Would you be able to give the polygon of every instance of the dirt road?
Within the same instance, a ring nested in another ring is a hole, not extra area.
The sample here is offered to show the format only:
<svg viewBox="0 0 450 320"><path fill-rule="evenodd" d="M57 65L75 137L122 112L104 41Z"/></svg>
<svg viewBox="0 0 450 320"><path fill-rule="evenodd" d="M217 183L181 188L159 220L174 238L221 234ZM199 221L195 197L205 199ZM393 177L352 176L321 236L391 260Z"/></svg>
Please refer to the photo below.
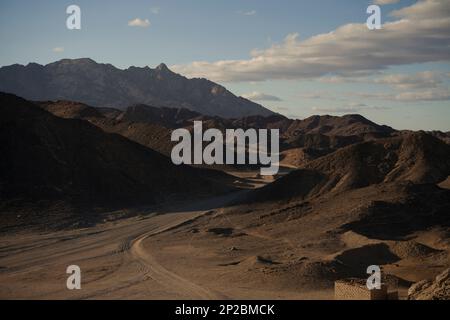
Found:
<svg viewBox="0 0 450 320"><path fill-rule="evenodd" d="M237 193L204 201L184 205L172 212L161 214L156 212L133 218L108 223L92 228L46 234L31 233L27 234L1 236L0 241L0 298L5 299L27 298L34 299L162 299L222 299L227 297L219 292L213 291L205 284L195 283L168 270L154 258L151 251L145 248L144 241L153 236L177 227L220 208L237 196ZM67 275L66 268L70 265L77 265L81 268L82 290L68 290L66 286Z"/></svg>

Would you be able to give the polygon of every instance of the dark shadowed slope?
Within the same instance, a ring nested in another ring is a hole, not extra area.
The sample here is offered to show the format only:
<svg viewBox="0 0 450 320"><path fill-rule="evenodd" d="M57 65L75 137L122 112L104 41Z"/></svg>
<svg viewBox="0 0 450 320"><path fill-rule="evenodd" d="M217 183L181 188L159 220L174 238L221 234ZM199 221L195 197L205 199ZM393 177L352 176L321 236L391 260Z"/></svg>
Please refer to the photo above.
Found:
<svg viewBox="0 0 450 320"><path fill-rule="evenodd" d="M220 85L205 79L188 79L171 71L163 63L154 69L147 67L142 68L132 67L125 70L118 69L109 64L100 64L90 59L66 59L43 66L33 63L26 66L20 65L14 65L0 68L0 91L16 94L30 100L67 100L78 101L96 107L105 107L124 108L136 104L146 104L159 107L184 108L207 115L215 115L227 118L233 118L251 115L270 115L274 113L260 105L240 97L237 97Z"/></svg>
<svg viewBox="0 0 450 320"><path fill-rule="evenodd" d="M99 128L83 120L61 119L43 110L34 104L10 94L0 94L0 152L2 156L0 162L0 188L2 201L10 199L45 200L65 200L79 202L89 205L103 204L107 205L120 204L136 205L156 203L180 194L195 196L204 193L216 192L223 189L221 185L212 181L209 172L185 166L174 166L170 159L154 151L118 135L106 133Z"/></svg>
<svg viewBox="0 0 450 320"><path fill-rule="evenodd" d="M190 124L191 116L197 117L200 114L184 109L160 108L143 105L132 106L123 111L112 109L94 108L81 103L66 101L47 101L36 103L42 108L52 113L57 116L70 119L80 119L88 121L105 131L111 133L116 133L169 157L172 149L175 144L171 140L171 129Z"/></svg>

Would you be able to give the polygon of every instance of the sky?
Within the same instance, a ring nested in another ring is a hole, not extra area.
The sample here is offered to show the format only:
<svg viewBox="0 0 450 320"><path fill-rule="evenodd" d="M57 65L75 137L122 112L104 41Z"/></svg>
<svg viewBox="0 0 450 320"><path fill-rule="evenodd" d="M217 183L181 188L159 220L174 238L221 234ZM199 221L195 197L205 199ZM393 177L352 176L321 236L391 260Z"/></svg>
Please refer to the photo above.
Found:
<svg viewBox="0 0 450 320"><path fill-rule="evenodd" d="M88 57L102 63L109 63L121 68L132 66L146 66L155 67L163 61L173 70L188 77L204 77L221 84L237 95L243 96L291 118L303 118L316 114L340 115L358 113L378 123L386 124L398 129L450 131L450 1L446 0L243 0L191 0L137 1L101 0L43 1L0 0L0 66L33 62L45 64L65 58L77 58ZM81 8L81 30L68 30L66 26L66 8L74 3ZM382 29L370 31L366 25L368 6L376 3L381 9Z"/></svg>

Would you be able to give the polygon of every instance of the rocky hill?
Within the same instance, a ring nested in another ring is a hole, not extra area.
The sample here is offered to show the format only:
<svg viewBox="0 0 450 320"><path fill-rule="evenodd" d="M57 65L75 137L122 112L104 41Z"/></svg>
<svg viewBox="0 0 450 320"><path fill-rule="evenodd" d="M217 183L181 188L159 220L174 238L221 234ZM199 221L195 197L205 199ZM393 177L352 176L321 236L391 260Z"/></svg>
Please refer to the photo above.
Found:
<svg viewBox="0 0 450 320"><path fill-rule="evenodd" d="M215 181L215 177L208 171L185 166L176 166L165 156L116 134L110 134L84 120L59 118L43 110L34 104L10 94L0 94L0 151L2 155L0 162L0 194L3 203L14 199L34 201L53 200L96 205L130 204L135 205L157 203L180 194L195 196L213 191L223 190L221 184ZM99 115L94 110L82 105L76 104L71 107L71 118L78 109L80 114Z"/></svg>

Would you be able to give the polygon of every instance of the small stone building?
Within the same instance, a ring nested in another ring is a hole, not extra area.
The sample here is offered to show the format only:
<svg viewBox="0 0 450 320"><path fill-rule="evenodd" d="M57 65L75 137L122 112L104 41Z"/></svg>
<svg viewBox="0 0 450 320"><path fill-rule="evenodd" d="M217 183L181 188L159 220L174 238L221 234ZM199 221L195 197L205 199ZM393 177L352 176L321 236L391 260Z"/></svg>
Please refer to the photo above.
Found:
<svg viewBox="0 0 450 320"><path fill-rule="evenodd" d="M383 284L381 285L381 289L377 289L369 290L366 284L366 280L353 278L339 280L335 282L335 300L382 300L395 299L397 292L393 292L388 294L388 289L387 285Z"/></svg>

